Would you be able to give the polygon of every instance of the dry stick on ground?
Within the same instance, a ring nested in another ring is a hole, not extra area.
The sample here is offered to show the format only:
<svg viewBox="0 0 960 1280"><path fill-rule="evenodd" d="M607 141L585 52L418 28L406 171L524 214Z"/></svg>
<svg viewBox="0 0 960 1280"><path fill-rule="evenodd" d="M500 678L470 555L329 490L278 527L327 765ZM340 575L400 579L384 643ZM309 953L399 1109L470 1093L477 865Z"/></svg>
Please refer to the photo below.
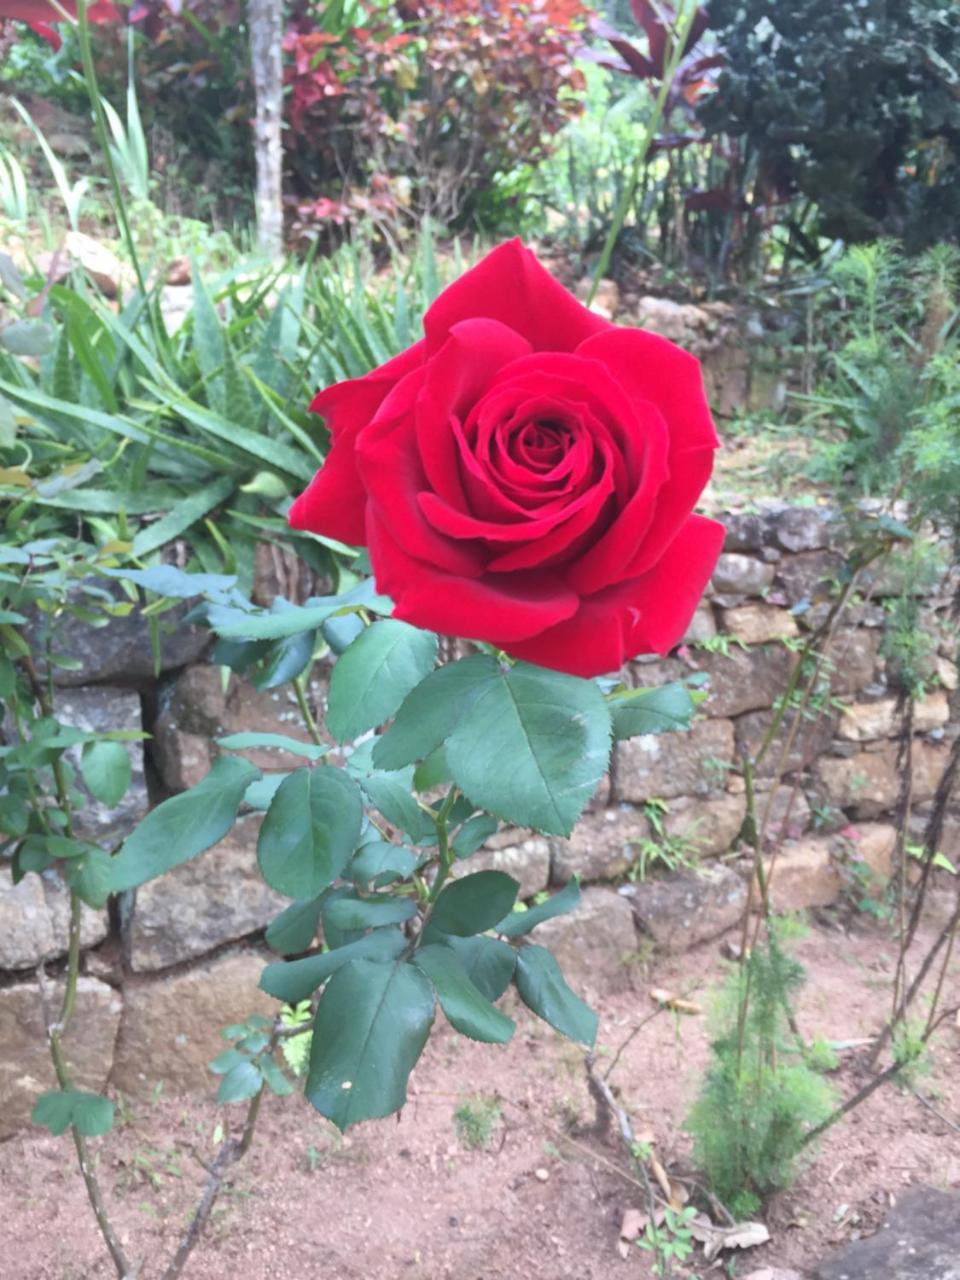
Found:
<svg viewBox="0 0 960 1280"><path fill-rule="evenodd" d="M924 836L925 853L920 883L905 937L901 937L900 948L901 959L914 940L927 890L934 859L942 833L945 813L960 770L960 736L954 742L949 760L939 783L932 812ZM866 1060L867 1068L874 1067L881 1053L915 998L941 949L946 945L948 960L952 949L954 937L960 924L960 883L958 883L956 905L951 918L932 945L903 996L900 1014L885 1025L879 1034ZM946 969L942 966L936 994L939 1000ZM929 1022L936 1014L936 1000L931 1009Z"/></svg>
<svg viewBox="0 0 960 1280"><path fill-rule="evenodd" d="M891 1023L905 1016L906 1010L902 1003L908 979L906 966L908 950L904 944L907 934L906 908L907 888L907 832L912 810L913 788L913 739L915 715L915 703L912 695L902 689L897 700L897 708L900 713L900 731L896 765L901 781L895 818L896 836L895 858L898 929L900 943L892 997Z"/></svg>
<svg viewBox="0 0 960 1280"><path fill-rule="evenodd" d="M597 1072L595 1055L591 1052L585 1055L584 1060L588 1089L595 1102L597 1110L597 1132L608 1133L610 1116L616 1121L617 1131L631 1161L640 1172L646 1196L650 1223L656 1222L656 1200L645 1162L636 1157L635 1138L629 1117L624 1109L618 1104L606 1079Z"/></svg>
<svg viewBox="0 0 960 1280"><path fill-rule="evenodd" d="M894 1078L910 1064L908 1059L892 1062L883 1072L874 1077L865 1085L842 1104L820 1124L806 1134L800 1144L800 1151L821 1136L844 1116L861 1104L881 1086L889 1080ZM923 1043L928 1042L934 1031L945 1021L956 1016L960 1011L960 1006L954 1006L942 1012L925 1031L921 1038Z"/></svg>

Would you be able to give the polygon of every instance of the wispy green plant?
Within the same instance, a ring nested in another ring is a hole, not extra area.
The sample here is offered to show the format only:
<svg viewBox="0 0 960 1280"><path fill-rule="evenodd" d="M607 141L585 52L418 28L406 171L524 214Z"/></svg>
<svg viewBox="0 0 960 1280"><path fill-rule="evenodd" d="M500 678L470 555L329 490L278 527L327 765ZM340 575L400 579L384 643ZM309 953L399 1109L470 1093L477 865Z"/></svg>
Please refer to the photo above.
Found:
<svg viewBox="0 0 960 1280"><path fill-rule="evenodd" d="M804 978L802 967L787 953L783 921L771 928L767 942L754 948L747 959L731 973L718 1002L710 1064L698 1098L686 1123L694 1141L694 1153L713 1190L738 1218L756 1212L767 1195L792 1183L806 1136L831 1113L834 1092L809 1063L819 1060L805 1053L789 1031L786 1009ZM750 983L750 1003L743 1002L743 986Z"/></svg>
<svg viewBox="0 0 960 1280"><path fill-rule="evenodd" d="M121 181L131 196L138 201L147 201L150 193L150 171L148 147L140 115L136 90L134 59L134 35L131 27L128 33L128 80L125 122L105 97L101 98L102 104L113 140L110 150L114 165Z"/></svg>
<svg viewBox="0 0 960 1280"><path fill-rule="evenodd" d="M63 164L53 151L42 131L36 124L24 106L14 96L10 100L15 109L33 133L47 162L56 187L66 213L68 222L72 230L78 230L81 209L89 187L88 178L82 177L72 184Z"/></svg>
<svg viewBox="0 0 960 1280"><path fill-rule="evenodd" d="M30 205L28 187L23 169L15 155L3 149L0 153L0 208L6 218L15 223L23 224L28 221L30 214Z"/></svg>

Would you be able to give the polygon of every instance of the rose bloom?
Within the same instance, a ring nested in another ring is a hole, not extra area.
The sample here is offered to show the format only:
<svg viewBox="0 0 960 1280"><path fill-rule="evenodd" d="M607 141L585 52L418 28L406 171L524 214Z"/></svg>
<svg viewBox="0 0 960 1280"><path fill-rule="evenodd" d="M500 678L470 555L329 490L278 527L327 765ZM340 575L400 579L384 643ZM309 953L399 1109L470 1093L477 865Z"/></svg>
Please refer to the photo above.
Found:
<svg viewBox="0 0 960 1280"><path fill-rule="evenodd" d="M425 315L423 340L364 377L339 383L318 394L310 408L325 417L333 439L328 459L289 512L290 525L368 548L377 588L395 601L395 617L426 629L491 643L517 658L583 677L612 672L639 653L666 653L681 639L713 571L723 540L723 526L691 512L711 473L717 440L696 358L659 336L609 323L573 298L517 239L499 247L442 293Z"/></svg>

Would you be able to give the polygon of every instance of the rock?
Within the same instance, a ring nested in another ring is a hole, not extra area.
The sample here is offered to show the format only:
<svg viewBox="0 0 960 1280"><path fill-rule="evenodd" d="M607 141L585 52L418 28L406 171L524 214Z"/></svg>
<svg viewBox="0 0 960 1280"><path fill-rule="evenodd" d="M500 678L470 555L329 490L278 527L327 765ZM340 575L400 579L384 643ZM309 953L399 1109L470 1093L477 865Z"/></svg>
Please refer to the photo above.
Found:
<svg viewBox="0 0 960 1280"><path fill-rule="evenodd" d="M817 774L826 798L832 806L848 811L857 818L871 818L892 810L896 804L899 786L894 751L879 752L860 752L849 758L825 757L817 765Z"/></svg>
<svg viewBox="0 0 960 1280"><path fill-rule="evenodd" d="M585 881L617 879L625 874L636 858L636 844L650 835L650 824L642 812L626 804L587 813L581 818L568 839L557 838L551 839L551 877L554 883L564 884L575 874Z"/></svg>
<svg viewBox="0 0 960 1280"><path fill-rule="evenodd" d="M892 824L873 822L864 822L859 824L850 835L856 855L868 865L875 875L883 880L888 880L893 873L894 856L897 842L897 830Z"/></svg>
<svg viewBox="0 0 960 1280"><path fill-rule="evenodd" d="M721 630L728 633L741 642L750 645L798 636L798 627L795 619L787 610L767 604L745 604L738 607L722 611Z"/></svg>
<svg viewBox="0 0 960 1280"><path fill-rule="evenodd" d="M793 732L794 714L789 712L784 715L775 739L756 768L757 779L769 779L782 767L783 774L791 774L804 770L831 748L837 713L831 709L822 709L816 718L802 718L796 732ZM759 750L774 719L773 710L763 710L741 715L735 722L736 751L738 756L747 755L754 757ZM781 765L781 757L788 740L791 747Z"/></svg>
<svg viewBox="0 0 960 1280"><path fill-rule="evenodd" d="M112 617L105 626L94 626L67 612L57 619L54 635L54 651L79 662L77 669L53 668L54 685L65 687L96 684L148 686L155 680L155 667L149 625L137 608L125 617ZM192 604L185 600L165 611L159 620L160 640L160 670L167 671L197 660L210 644L210 633L200 628L183 625L183 619ZM88 603L85 594L88 589L100 596L107 591L117 603L128 601L117 581L97 577L83 580L71 591L71 599L78 604ZM43 625L41 621L30 629L29 638L37 652L43 652Z"/></svg>
<svg viewBox="0 0 960 1280"><path fill-rule="evenodd" d="M920 1185L905 1191L887 1216L877 1233L867 1239L850 1243L819 1265L815 1273L816 1280L960 1280L960 1193Z"/></svg>
<svg viewBox="0 0 960 1280"><path fill-rule="evenodd" d="M753 557L738 553L725 553L720 555L711 580L712 590L717 593L735 597L760 595L774 583L775 567Z"/></svg>
<svg viewBox="0 0 960 1280"><path fill-rule="evenodd" d="M798 656L780 644L751 646L747 651L732 647L727 655L716 653L697 653L697 666L708 674L710 696L703 708L708 716L724 717L739 716L746 712L770 708L786 686Z"/></svg>
<svg viewBox="0 0 960 1280"><path fill-rule="evenodd" d="M938 655L935 659L935 669L937 677L944 689L951 692L956 691L960 683L960 673L955 663L947 658Z"/></svg>
<svg viewBox="0 0 960 1280"><path fill-rule="evenodd" d="M831 840L826 837L809 837L800 841L783 843L777 852L763 861L772 908L777 912L796 911L811 907L829 905L838 899L842 886L841 876L832 854ZM754 895L754 909L759 910L762 904L758 888Z"/></svg>
<svg viewBox="0 0 960 1280"><path fill-rule="evenodd" d="M204 777L219 754L214 738L241 732L275 732L302 741L310 741L293 694L288 688L259 691L232 673L225 692L219 668L212 665L191 666L162 688L159 713L154 725L153 756L164 784L173 792L189 788ZM269 747L245 752L246 757L265 771L297 768L304 759ZM325 706L326 686L318 676L311 682L309 696L320 713Z"/></svg>
<svg viewBox="0 0 960 1280"><path fill-rule="evenodd" d="M98 241L80 231L72 230L66 233L64 244L66 252L91 279L107 298L115 299L135 281L132 271L118 259L114 253Z"/></svg>
<svg viewBox="0 0 960 1280"><path fill-rule="evenodd" d="M553 952L574 989L579 991L584 986L597 990L605 987L624 988L631 982L629 964L636 951L636 936L632 910L627 900L613 889L592 886L583 890L580 903L574 911L547 921L536 927L529 936L533 942L548 948Z"/></svg>
<svg viewBox="0 0 960 1280"><path fill-rule="evenodd" d="M82 749L78 747L66 752L67 757L78 771L76 785L87 797L87 803L75 811L74 830L79 837L108 846L116 845L134 828L150 807L144 772L143 742L134 740L124 744L131 762L131 783L119 804L112 810L95 800L84 785L79 769ZM140 698L136 691L107 686L92 686L56 690L55 709L57 718L63 723L88 732L141 731L143 727Z"/></svg>
<svg viewBox="0 0 960 1280"><path fill-rule="evenodd" d="M682 639L681 644L694 644L711 638L717 634L717 627L712 607L706 602L702 602L698 607Z"/></svg>
<svg viewBox="0 0 960 1280"><path fill-rule="evenodd" d="M775 526L776 541L786 550L797 553L817 550L828 546L837 520L836 512L829 508L821 507L788 507L778 517Z"/></svg>
<svg viewBox="0 0 960 1280"><path fill-rule="evenodd" d="M181 286L165 285L160 291L160 312L168 335L174 336L182 326L193 308L193 292L191 284Z"/></svg>
<svg viewBox="0 0 960 1280"><path fill-rule="evenodd" d="M724 552L760 552L765 545L767 533L767 522L762 515L754 513L724 513L722 522L727 530L723 548Z"/></svg>
<svg viewBox="0 0 960 1280"><path fill-rule="evenodd" d="M857 742L897 736L902 722L897 710L897 700L893 697L873 702L854 704L843 709L837 731L839 737ZM920 733L927 733L948 723L950 715L946 695L941 689L914 703L914 731Z"/></svg>
<svg viewBox="0 0 960 1280"><path fill-rule="evenodd" d="M208 1070L208 1064L226 1045L219 1031L229 1024L242 1022L254 1012L273 1017L279 1006L257 988L265 957L254 951L246 950L226 953L181 972L154 977L133 978L127 982L124 994L124 1007L111 1083L127 1096L148 1099L158 1083L174 1094L194 1092L213 1094L215 1079Z"/></svg>
<svg viewBox="0 0 960 1280"><path fill-rule="evenodd" d="M27 982L0 989L0 1142L30 1123L31 1110L39 1094L56 1086L48 1044L39 984ZM111 1069L122 1004L119 994L105 984L89 977L78 978L76 1008L64 1039L65 1056L75 1087L93 1091L102 1091ZM49 984L47 998L52 1009L58 1010L63 998L63 982Z"/></svg>
<svg viewBox="0 0 960 1280"><path fill-rule="evenodd" d="M616 281L608 278L601 278L597 285L596 291L592 300L589 305L592 311L606 319L611 320L617 315L621 307L619 286ZM583 277L576 289L577 295L585 304L593 286L593 276Z"/></svg>
<svg viewBox="0 0 960 1280"><path fill-rule="evenodd" d="M834 806L849 811L855 818L872 818L892 810L896 805L899 792L896 743L884 743L880 750L864 750L846 758L826 757L819 762L817 772L827 799ZM912 793L914 803L920 805L933 797L947 759L947 746L915 740L913 744Z"/></svg>
<svg viewBox="0 0 960 1280"><path fill-rule="evenodd" d="M630 886L630 901L639 929L653 939L658 948L669 953L683 952L700 943L714 939L731 927L741 918L746 900L746 885L739 875L727 867L711 865L692 871L677 872L662 878L655 878Z"/></svg>
<svg viewBox="0 0 960 1280"><path fill-rule="evenodd" d="M644 296L639 299L637 306L638 321L642 327L671 341L688 348L698 345L712 326L710 314L704 309L690 304L682 304L666 298Z"/></svg>
<svg viewBox="0 0 960 1280"><path fill-rule="evenodd" d="M786 839L799 839L809 828L811 817L810 804L803 790L785 785L776 788L766 825L765 840L776 844ZM764 790L758 788L756 794L756 807L758 820L762 822L770 799L770 789Z"/></svg>
<svg viewBox="0 0 960 1280"><path fill-rule="evenodd" d="M701 859L726 853L737 839L746 813L746 800L743 794L725 793L713 798L701 798L681 797L672 801L663 817L663 824L666 834L689 845L691 854Z"/></svg>
<svg viewBox="0 0 960 1280"><path fill-rule="evenodd" d="M190 260L187 256L179 256L169 263L164 274L164 282L167 286L180 287L191 285L192 271Z"/></svg>
<svg viewBox="0 0 960 1280"><path fill-rule="evenodd" d="M70 907L68 890L55 870L50 870L40 875L29 873L15 886L8 867L0 866L0 969L27 969L65 954L68 944ZM81 946L90 947L102 941L109 931L106 913L83 906L81 920Z"/></svg>
<svg viewBox="0 0 960 1280"><path fill-rule="evenodd" d="M882 632L851 627L838 629L833 641L825 652L830 665L826 669L830 677L831 692L842 696L860 692L873 682L877 671Z"/></svg>
<svg viewBox="0 0 960 1280"><path fill-rule="evenodd" d="M655 687L683 679L690 674L690 667L678 659L655 660L638 659L626 665L626 682L629 686L638 688Z"/></svg>
<svg viewBox="0 0 960 1280"><path fill-rule="evenodd" d="M836 553L828 551L810 551L784 557L776 567L775 580L776 589L783 594L786 603L792 607L804 602L810 605L819 602L831 601L836 593L836 577L843 564L843 557Z"/></svg>
<svg viewBox="0 0 960 1280"><path fill-rule="evenodd" d="M640 802L654 798L671 799L678 796L704 796L723 791L726 772L733 759L733 725L729 720L696 720L689 731L656 735L645 735L615 744L618 794L622 800Z"/></svg>
<svg viewBox="0 0 960 1280"><path fill-rule="evenodd" d="M257 868L256 841L261 819L258 815L241 818L228 836L207 852L139 888L126 932L126 946L130 967L139 972L163 968L199 955L264 928L290 901L268 887Z"/></svg>
<svg viewBox="0 0 960 1280"><path fill-rule="evenodd" d="M800 1273L792 1269L766 1266L752 1272L742 1280L804 1280Z"/></svg>
<svg viewBox="0 0 960 1280"><path fill-rule="evenodd" d="M255 548L254 575L251 596L253 602L263 608L271 608L278 596L295 603L301 603L312 595L324 594L317 576L307 563L291 550L272 543L259 542Z"/></svg>
<svg viewBox="0 0 960 1280"><path fill-rule="evenodd" d="M530 834L523 838L521 833L513 832L514 836L521 835L520 839L513 843L494 849L482 848L468 858L454 863L453 876L457 877L485 870L495 870L504 872L516 880L521 886L517 897L521 900L529 899L547 888L550 878L550 844L543 837Z"/></svg>

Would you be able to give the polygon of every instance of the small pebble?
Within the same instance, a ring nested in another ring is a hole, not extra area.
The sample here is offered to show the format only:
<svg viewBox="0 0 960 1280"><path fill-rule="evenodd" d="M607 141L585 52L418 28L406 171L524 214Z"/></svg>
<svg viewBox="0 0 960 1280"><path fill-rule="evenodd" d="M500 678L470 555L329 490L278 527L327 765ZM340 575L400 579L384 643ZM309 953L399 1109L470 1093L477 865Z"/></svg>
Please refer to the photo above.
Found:
<svg viewBox="0 0 960 1280"><path fill-rule="evenodd" d="M540 1167L535 1170L535 1176L537 1180L544 1183L548 1181L550 1176L549 1172L546 1168Z"/></svg>

